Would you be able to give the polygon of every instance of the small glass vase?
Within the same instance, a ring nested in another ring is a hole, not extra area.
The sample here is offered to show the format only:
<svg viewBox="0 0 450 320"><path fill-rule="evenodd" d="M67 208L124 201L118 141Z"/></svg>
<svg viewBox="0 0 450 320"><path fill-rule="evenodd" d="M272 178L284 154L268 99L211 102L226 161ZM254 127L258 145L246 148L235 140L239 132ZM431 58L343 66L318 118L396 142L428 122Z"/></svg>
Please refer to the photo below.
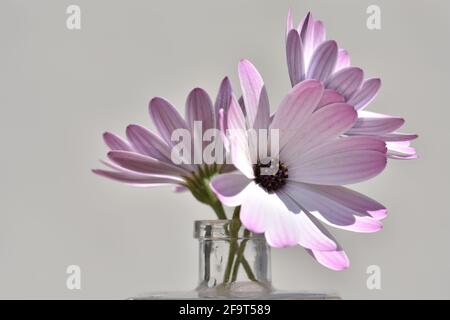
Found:
<svg viewBox="0 0 450 320"><path fill-rule="evenodd" d="M199 277L198 284L195 290L182 292L165 292L142 295L132 299L269 299L288 299L293 300L316 299L339 299L338 295L300 291L295 292L275 290L272 285L271 278L270 247L267 243L263 234L256 234L249 231L233 220L202 220L194 223L194 236L199 242Z"/></svg>

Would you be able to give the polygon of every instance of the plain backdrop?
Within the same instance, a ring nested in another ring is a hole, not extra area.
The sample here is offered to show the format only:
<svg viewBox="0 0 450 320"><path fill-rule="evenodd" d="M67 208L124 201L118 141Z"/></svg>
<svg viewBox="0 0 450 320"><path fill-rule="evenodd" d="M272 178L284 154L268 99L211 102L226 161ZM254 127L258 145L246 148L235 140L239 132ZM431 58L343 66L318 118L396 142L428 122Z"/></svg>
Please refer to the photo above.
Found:
<svg viewBox="0 0 450 320"><path fill-rule="evenodd" d="M174 194L170 188L145 189L133 188L92 175L90 170L100 166L98 160L105 157L106 149L100 136L106 129L123 135L128 123L150 126L147 105L151 97L162 96L173 102L183 114L185 98L190 89L199 85L215 96L220 80L227 74L237 87L236 67L240 58L249 58L265 78L273 110L290 87L285 64L284 34L287 9L291 7L298 22L309 10L326 24L328 36L350 51L353 64L364 68L367 77L382 77L382 90L370 107L372 111L404 116L407 121L403 131L420 133L420 138L414 143L421 157L415 161L391 161L383 174L371 181L353 187L386 205L390 209L384 230L375 234L360 234L332 230L351 258L351 268L342 272L330 271L317 264L300 247L274 250L272 258L274 285L279 288L338 292L345 298L365 299L396 298L450 298L450 218L449 201L450 177L449 152L450 1L402 0L285 1L237 0L218 1L204 0L177 1L169 0L97 1L77 0L1 0L0 5L0 169L0 298L122 299L147 291L193 289L197 280L197 242L192 238L193 220L214 217L212 211L188 194ZM71 3L81 7L81 31L71 31L66 28L66 9ZM73 264L81 266L81 290L66 289L66 267ZM367 7L373 4L381 7L381 31L366 28ZM381 290L368 290L366 268L375 264L381 269Z"/></svg>

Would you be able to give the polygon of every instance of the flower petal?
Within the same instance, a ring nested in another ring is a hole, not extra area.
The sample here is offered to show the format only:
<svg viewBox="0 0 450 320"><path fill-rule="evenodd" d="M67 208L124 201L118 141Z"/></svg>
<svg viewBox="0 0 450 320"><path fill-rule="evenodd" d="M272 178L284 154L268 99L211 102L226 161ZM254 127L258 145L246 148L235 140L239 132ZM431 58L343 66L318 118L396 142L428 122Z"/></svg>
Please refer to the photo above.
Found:
<svg viewBox="0 0 450 320"><path fill-rule="evenodd" d="M215 127L215 124L213 112L212 102L207 92L200 88L194 88L189 94L186 101L186 120L188 125L192 133L194 129L194 122L199 120L202 124L202 134L207 130Z"/></svg>
<svg viewBox="0 0 450 320"><path fill-rule="evenodd" d="M338 51L337 58L336 66L335 67L334 72L337 72L345 68L350 67L351 63L350 58L350 56L347 50L343 49L339 49Z"/></svg>
<svg viewBox="0 0 450 320"><path fill-rule="evenodd" d="M337 72L333 74L327 82L326 86L328 89L332 89L336 91L342 95L348 100L360 87L364 77L362 69L354 67L348 67Z"/></svg>
<svg viewBox="0 0 450 320"><path fill-rule="evenodd" d="M326 89L328 90L324 90L323 95L319 103L318 104L317 109L319 109L330 104L337 103L343 103L345 102L345 98L334 90Z"/></svg>
<svg viewBox="0 0 450 320"><path fill-rule="evenodd" d="M340 187L320 186L293 182L289 182L283 190L295 201L300 204L313 215L321 221L334 227L356 232L374 232L379 231L382 227L381 222L374 218L365 210L356 211L351 201L347 206L345 201L340 202L327 195L341 192ZM360 197L353 200L351 193L349 193L350 200L357 201ZM374 202L369 198L368 205Z"/></svg>
<svg viewBox="0 0 450 320"><path fill-rule="evenodd" d="M311 59L311 62L308 68L307 75L306 79L316 79L325 82L331 74L335 66L337 58L337 50L338 50L336 42L332 40L323 42L315 51Z"/></svg>
<svg viewBox="0 0 450 320"><path fill-rule="evenodd" d="M342 185L355 183L367 180L379 174L386 167L386 154L378 151L366 150L351 150L336 153L330 152L322 150L321 157L307 162L303 162L293 167L289 167L289 179L300 182L325 185ZM320 154L317 151L316 155Z"/></svg>
<svg viewBox="0 0 450 320"><path fill-rule="evenodd" d="M265 86L261 76L254 66L247 60L241 60L238 67L239 77L246 111L246 115L248 118L250 127L257 129L267 129L270 115L270 111L269 102Z"/></svg>
<svg viewBox="0 0 450 320"><path fill-rule="evenodd" d="M386 143L388 150L388 156L395 159L406 160L417 159L417 153L415 148L409 146L409 142L408 140L407 144L400 142L388 142Z"/></svg>
<svg viewBox="0 0 450 320"><path fill-rule="evenodd" d="M349 268L350 264L349 260L347 256L343 250L329 251L322 251L312 250L306 249L307 252L317 261L324 266L328 268L336 271L340 271Z"/></svg>
<svg viewBox="0 0 450 320"><path fill-rule="evenodd" d="M303 46L304 58L307 66L308 66L314 51L314 20L310 12L309 12L302 21L299 26L298 30L301 40Z"/></svg>
<svg viewBox="0 0 450 320"><path fill-rule="evenodd" d="M98 169L94 169L92 173L114 180L137 186L150 187L155 186L168 185L179 184L181 185L183 181L180 179L165 177L160 177L127 172L123 171L111 171Z"/></svg>
<svg viewBox="0 0 450 320"><path fill-rule="evenodd" d="M326 31L324 25L322 21L317 20L315 21L314 22L313 43L313 48L315 49L322 43L326 40Z"/></svg>
<svg viewBox="0 0 450 320"><path fill-rule="evenodd" d="M293 21L292 12L290 8L289 7L286 22L286 36L288 35L289 31L293 29Z"/></svg>
<svg viewBox="0 0 450 320"><path fill-rule="evenodd" d="M352 96L348 102L349 104L354 106L356 110L361 110L371 102L375 97L379 90L381 86L381 79L369 79L364 82L359 90Z"/></svg>
<svg viewBox="0 0 450 320"><path fill-rule="evenodd" d="M320 81L312 80L307 80L300 83L290 90L281 103L275 115L270 127L272 129L280 129L282 134L280 139L282 139L280 147L282 147L285 142L289 141L289 138L298 131L298 128L303 126L316 108L317 105L322 97L323 87Z"/></svg>
<svg viewBox="0 0 450 320"><path fill-rule="evenodd" d="M387 142L402 142L411 141L419 137L418 136L417 134L407 134L395 132L390 133L381 135L380 135L377 137Z"/></svg>
<svg viewBox="0 0 450 320"><path fill-rule="evenodd" d="M232 162L243 174L249 178L253 178L253 164L248 141L246 124L246 120L238 103L234 95L232 98L227 120L228 126L228 130L227 135L230 145Z"/></svg>
<svg viewBox="0 0 450 320"><path fill-rule="evenodd" d="M281 157L288 167L296 163L297 157L305 153L309 150L329 140L335 139L350 129L353 125L357 116L356 112L351 105L341 103L337 103L328 105L319 109L312 114L304 125L298 129L295 135L293 135L289 142L280 150Z"/></svg>
<svg viewBox="0 0 450 320"><path fill-rule="evenodd" d="M305 75L304 76L305 70L303 58L303 51L300 36L297 31L297 30L293 29L289 31L286 42L286 54L288 70L290 78L291 83L292 87L304 79Z"/></svg>
<svg viewBox="0 0 450 320"><path fill-rule="evenodd" d="M246 189L252 181L243 175L239 173L229 173L227 174L223 174L216 176L212 179L210 184L211 188L223 204L231 207L241 205L245 198L247 194Z"/></svg>
<svg viewBox="0 0 450 320"><path fill-rule="evenodd" d="M370 112L362 111L358 111L358 118L354 125L347 133L349 135L381 135L395 131L403 125L405 121L403 118L397 117L387 116Z"/></svg>
<svg viewBox="0 0 450 320"><path fill-rule="evenodd" d="M104 132L103 137L105 143L111 150L115 150L132 151L132 148L129 143L118 136L114 134L109 132Z"/></svg>
<svg viewBox="0 0 450 320"><path fill-rule="evenodd" d="M112 160L113 162L126 169L141 173L155 175L176 176L174 177L186 175L189 171L177 166L166 163L144 155L132 152L122 151L110 151L108 154L108 158Z"/></svg>
<svg viewBox="0 0 450 320"><path fill-rule="evenodd" d="M231 101L232 93L232 89L230 81L228 77L225 77L222 81L220 85L219 89L214 106L216 121L216 128L220 127L220 122L219 112L222 108L223 111L223 115L225 121L226 120L228 111ZM226 121L223 122L226 124Z"/></svg>
<svg viewBox="0 0 450 320"><path fill-rule="evenodd" d="M187 124L174 107L167 101L161 98L157 97L151 100L149 104L149 112L154 124L163 140L169 145L174 145L177 143L171 140L172 132L177 129L184 129L188 130Z"/></svg>
<svg viewBox="0 0 450 320"><path fill-rule="evenodd" d="M168 145L157 136L145 128L138 125L132 124L127 127L126 131L127 137L130 142L135 150L140 153L149 156L158 160L167 162L171 162L170 157L170 149Z"/></svg>

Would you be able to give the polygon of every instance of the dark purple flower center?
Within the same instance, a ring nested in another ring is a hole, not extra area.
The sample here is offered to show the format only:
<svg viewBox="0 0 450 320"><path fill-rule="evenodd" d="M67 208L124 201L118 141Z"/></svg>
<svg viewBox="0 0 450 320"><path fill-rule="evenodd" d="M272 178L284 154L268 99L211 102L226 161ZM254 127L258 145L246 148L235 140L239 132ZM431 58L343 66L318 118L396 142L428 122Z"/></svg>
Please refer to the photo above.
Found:
<svg viewBox="0 0 450 320"><path fill-rule="evenodd" d="M272 192L277 190L284 186L288 177L288 170L286 166L281 162L277 160L272 160L262 164L259 160L255 166L254 164L254 181L268 192Z"/></svg>

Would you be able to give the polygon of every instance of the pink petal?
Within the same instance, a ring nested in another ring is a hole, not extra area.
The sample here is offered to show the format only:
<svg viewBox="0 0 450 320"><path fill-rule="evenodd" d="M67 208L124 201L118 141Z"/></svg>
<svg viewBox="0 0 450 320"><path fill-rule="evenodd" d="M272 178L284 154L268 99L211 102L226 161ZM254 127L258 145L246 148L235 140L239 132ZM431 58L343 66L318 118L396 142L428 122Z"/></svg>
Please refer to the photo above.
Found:
<svg viewBox="0 0 450 320"><path fill-rule="evenodd" d="M351 150L346 152L332 153L327 154L324 150L322 157L314 161L305 162L293 167L289 167L289 179L301 182L308 183L326 185L342 185L360 182L367 180L379 174L386 167L386 154L378 151L366 150Z"/></svg>
<svg viewBox="0 0 450 320"><path fill-rule="evenodd" d="M298 83L304 79L304 70L303 51L300 36L296 30L292 29L288 34L286 42L286 53L288 70L292 86L294 86Z"/></svg>
<svg viewBox="0 0 450 320"><path fill-rule="evenodd" d="M354 106L356 110L361 110L371 102L375 97L379 90L381 86L381 79L370 79L363 82L361 88L349 99L348 103Z"/></svg>
<svg viewBox="0 0 450 320"><path fill-rule="evenodd" d="M269 101L263 80L256 68L247 60L241 60L238 67L239 77L247 116L251 127L258 129L262 128L267 130L270 114Z"/></svg>
<svg viewBox="0 0 450 320"><path fill-rule="evenodd" d="M132 151L132 147L129 145L130 144L118 136L114 134L109 132L104 132L103 137L105 143L111 150L115 150Z"/></svg>
<svg viewBox="0 0 450 320"><path fill-rule="evenodd" d="M309 12L299 25L298 32L300 36L303 46L305 63L308 66L314 51L314 36L313 38L314 30L314 20L311 14Z"/></svg>
<svg viewBox="0 0 450 320"><path fill-rule="evenodd" d="M350 129L353 125L357 116L356 112L351 105L340 103L328 105L314 112L303 126L298 129L295 135L293 135L288 144L287 144L280 150L281 158L289 166L296 163L297 157L305 153L309 150L329 140L335 139Z"/></svg>
<svg viewBox="0 0 450 320"><path fill-rule="evenodd" d="M360 87L363 80L363 70L359 68L353 67L348 67L337 72L333 74L327 82L326 86L328 89L332 89L336 91L342 95L348 100Z"/></svg>
<svg viewBox="0 0 450 320"><path fill-rule="evenodd" d="M171 162L170 157L170 149L168 145L157 136L145 128L141 126L132 124L127 127L126 131L127 137L130 142L136 151L140 153L162 161Z"/></svg>
<svg viewBox="0 0 450 320"><path fill-rule="evenodd" d="M308 68L307 75L306 79L316 79L325 82L331 74L335 66L337 57L337 45L335 41L330 40L324 42L315 50L313 55L311 59L311 62Z"/></svg>
<svg viewBox="0 0 450 320"><path fill-rule="evenodd" d="M330 104L337 103L343 103L345 102L345 98L340 94L333 90L328 89L324 91L321 101L318 104L317 109L321 108Z"/></svg>
<svg viewBox="0 0 450 320"><path fill-rule="evenodd" d="M177 143L171 140L172 132L177 129L184 129L188 130L187 124L174 107L168 102L162 98L156 97L151 100L149 104L149 109L150 115L160 135L163 139L168 145L173 145Z"/></svg>
<svg viewBox="0 0 450 320"><path fill-rule="evenodd" d="M222 174L214 177L210 184L211 188L220 200L224 205L232 207L236 206L241 205L247 195L249 194L246 189L252 181L243 175L239 173L231 173L227 174Z"/></svg>
<svg viewBox="0 0 450 320"><path fill-rule="evenodd" d="M401 142L388 142L386 143L388 150L388 156L391 158L403 160L407 160L416 159L417 157L416 149L412 147L409 146L409 142L405 144Z"/></svg>
<svg viewBox="0 0 450 320"><path fill-rule="evenodd" d="M332 270L339 271L349 268L350 264L349 260L347 256L343 250L329 251L321 251L311 250L307 249L306 251L317 261L324 266Z"/></svg>
<svg viewBox="0 0 450 320"><path fill-rule="evenodd" d="M223 110L224 121L227 117L228 110L231 102L232 90L231 84L229 78L225 77L222 81L220 85L216 100L214 105L216 121L216 128L219 128L220 124L219 123L219 110ZM226 124L226 122L227 121L223 122Z"/></svg>
<svg viewBox="0 0 450 320"><path fill-rule="evenodd" d="M403 118L381 115L382 114L369 113L365 111L358 111L358 118L354 125L346 134L353 135L381 135L393 132L402 126L405 122Z"/></svg>
<svg viewBox="0 0 450 320"><path fill-rule="evenodd" d="M281 129L281 140L282 138L281 146L284 145L283 141L287 142L291 136L297 132L299 127L302 127L304 123L306 123L322 97L323 89L321 82L314 80L307 80L300 83L290 90L281 103L275 115L270 127L272 129Z"/></svg>
<svg viewBox="0 0 450 320"><path fill-rule="evenodd" d="M343 69L351 66L350 58L349 54L346 50L342 49L340 49L338 50L336 66L335 67L334 72L337 72Z"/></svg>
<svg viewBox="0 0 450 320"><path fill-rule="evenodd" d="M288 35L289 31L293 29L294 28L293 25L293 21L292 12L290 8L289 7L288 11L286 23L286 36Z"/></svg>
<svg viewBox="0 0 450 320"><path fill-rule="evenodd" d="M417 134L408 134L393 132L394 133L383 134L385 135L380 135L377 137L387 142L404 142L411 141L419 137L418 136Z"/></svg>
<svg viewBox="0 0 450 320"><path fill-rule="evenodd" d="M200 88L194 88L189 94L187 98L186 105L186 117L187 123L192 132L194 128L194 122L199 120L202 124L202 135L207 129L215 128L215 124L213 112L212 102L209 96L206 91Z"/></svg>
<svg viewBox="0 0 450 320"><path fill-rule="evenodd" d="M177 166L166 163L144 155L132 152L122 151L110 151L108 154L108 158L112 160L113 162L126 169L145 174L159 175L174 176L182 176L190 173L189 171Z"/></svg>
<svg viewBox="0 0 450 320"><path fill-rule="evenodd" d="M180 179L165 177L159 177L148 175L133 173L122 171L110 171L98 169L93 169L93 173L107 178L121 182L138 186L150 187L155 186L180 184L184 182Z"/></svg>
<svg viewBox="0 0 450 320"><path fill-rule="evenodd" d="M326 40L326 31L324 25L322 21L314 21L314 25L313 42L313 48L315 49Z"/></svg>
<svg viewBox="0 0 450 320"><path fill-rule="evenodd" d="M246 119L235 97L233 95L228 115L228 140L230 144L232 162L243 174L249 178L253 178L253 164L247 137Z"/></svg>
<svg viewBox="0 0 450 320"><path fill-rule="evenodd" d="M297 156L296 161L296 165L300 165L306 163L310 163L320 161L324 156L353 151L376 151L382 153L386 153L387 150L385 142L375 137L363 136L354 136L350 137L344 137L324 143L319 146Z"/></svg>
<svg viewBox="0 0 450 320"><path fill-rule="evenodd" d="M364 210L356 211L350 202L347 206L345 202L336 201L333 197L328 197L326 192L322 192L323 186L319 186L293 182L289 182L283 190L295 201L300 204L313 215L321 221L329 225L346 230L357 232L374 232L378 231L382 228L382 224L376 219L370 216L368 212ZM340 189L337 189L330 192L340 192ZM334 186L329 188L340 188ZM325 189L325 191L330 191Z"/></svg>
<svg viewBox="0 0 450 320"><path fill-rule="evenodd" d="M249 186L247 192L248 195L243 202L241 206L240 217L242 224L249 230L256 233L262 233L266 231L267 223L268 219L268 215L276 213L277 212L271 211L272 206L269 200L269 196L263 189L252 182Z"/></svg>

